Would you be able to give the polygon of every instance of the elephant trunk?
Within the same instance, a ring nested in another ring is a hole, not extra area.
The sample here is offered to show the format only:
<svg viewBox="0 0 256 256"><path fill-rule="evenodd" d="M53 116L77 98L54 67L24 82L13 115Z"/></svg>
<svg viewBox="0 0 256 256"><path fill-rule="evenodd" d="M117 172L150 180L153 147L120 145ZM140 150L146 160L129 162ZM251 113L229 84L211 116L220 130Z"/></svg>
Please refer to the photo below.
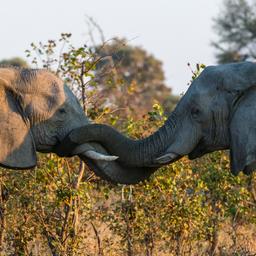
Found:
<svg viewBox="0 0 256 256"><path fill-rule="evenodd" d="M139 167L146 166L154 166L154 161L159 155L165 151L168 146L173 141L174 133L176 129L176 120L175 113L172 113L163 126L147 138L139 140L135 140L128 138L109 126L100 124L91 124L73 130L61 143L58 147L57 152L58 155L63 156L67 155L71 152L78 146L84 143L91 142L99 142L110 154L118 156L118 161L127 165Z"/></svg>

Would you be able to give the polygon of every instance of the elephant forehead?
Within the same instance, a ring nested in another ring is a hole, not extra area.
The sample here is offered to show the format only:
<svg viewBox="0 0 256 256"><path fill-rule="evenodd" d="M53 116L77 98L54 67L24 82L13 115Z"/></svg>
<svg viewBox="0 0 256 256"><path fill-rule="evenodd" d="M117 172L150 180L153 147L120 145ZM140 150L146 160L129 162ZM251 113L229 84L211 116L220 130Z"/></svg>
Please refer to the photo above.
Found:
<svg viewBox="0 0 256 256"><path fill-rule="evenodd" d="M211 100L215 98L216 94L216 90L212 89L214 88L210 88L207 86L202 85L204 84L196 84L188 90L186 97L187 97L187 101L193 103L193 102L197 104L209 104Z"/></svg>
<svg viewBox="0 0 256 256"><path fill-rule="evenodd" d="M32 83L36 78L38 71L37 69L28 69L24 68L20 70L19 75L19 82L21 82L23 84Z"/></svg>
<svg viewBox="0 0 256 256"><path fill-rule="evenodd" d="M35 81L32 85L37 93L38 93L38 95L44 96L50 100L48 101L54 101L57 103L62 104L64 103L66 99L62 80L57 77L53 74L49 72L44 71L40 71L36 77Z"/></svg>

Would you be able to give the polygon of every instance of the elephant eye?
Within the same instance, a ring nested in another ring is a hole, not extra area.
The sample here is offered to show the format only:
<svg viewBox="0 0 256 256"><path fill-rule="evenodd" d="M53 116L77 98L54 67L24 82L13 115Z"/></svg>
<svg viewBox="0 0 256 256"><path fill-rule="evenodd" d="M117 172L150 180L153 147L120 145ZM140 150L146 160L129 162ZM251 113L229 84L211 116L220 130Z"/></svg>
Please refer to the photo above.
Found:
<svg viewBox="0 0 256 256"><path fill-rule="evenodd" d="M191 116L194 118L197 118L199 116L200 112L201 111L197 108L192 108L191 112Z"/></svg>
<svg viewBox="0 0 256 256"><path fill-rule="evenodd" d="M59 111L59 113L64 114L66 113L66 110L64 108L60 108Z"/></svg>

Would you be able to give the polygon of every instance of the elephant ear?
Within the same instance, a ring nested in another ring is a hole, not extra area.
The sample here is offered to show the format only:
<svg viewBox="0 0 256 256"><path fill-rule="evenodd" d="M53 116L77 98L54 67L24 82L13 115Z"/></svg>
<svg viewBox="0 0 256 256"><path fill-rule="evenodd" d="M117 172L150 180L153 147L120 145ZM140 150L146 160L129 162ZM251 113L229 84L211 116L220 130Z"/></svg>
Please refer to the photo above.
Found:
<svg viewBox="0 0 256 256"><path fill-rule="evenodd" d="M213 68L214 71L213 74L217 80L217 82L220 78L222 81L222 88L229 93L234 96L240 95L244 93L248 90L253 87L255 88L256 86L256 63L252 62L241 62L239 63L235 63L220 65Z"/></svg>
<svg viewBox="0 0 256 256"><path fill-rule="evenodd" d="M256 97L256 89L252 87L252 89L246 92L246 94L241 97L237 103L234 111L232 117L230 125L230 149L231 169L232 173L236 175L242 170L245 174L249 174L255 170L256 170L256 114L256 103L255 105Z"/></svg>
<svg viewBox="0 0 256 256"><path fill-rule="evenodd" d="M8 168L17 169L26 169L34 167L36 164L36 154L34 142L28 126L24 120L21 114L21 110L14 92L10 89L12 88L7 79L0 78L0 104L1 108L0 115L0 128L1 126L0 135L0 165Z"/></svg>

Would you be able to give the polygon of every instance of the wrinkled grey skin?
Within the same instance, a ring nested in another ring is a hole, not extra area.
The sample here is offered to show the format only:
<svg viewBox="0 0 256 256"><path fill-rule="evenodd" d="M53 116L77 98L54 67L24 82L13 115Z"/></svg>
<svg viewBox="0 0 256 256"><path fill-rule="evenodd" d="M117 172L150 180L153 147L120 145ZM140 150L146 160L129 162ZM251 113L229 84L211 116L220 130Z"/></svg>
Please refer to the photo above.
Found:
<svg viewBox="0 0 256 256"><path fill-rule="evenodd" d="M232 174L238 174L240 170L247 174L251 173L256 167L256 71L256 64L251 62L242 62L208 67L195 79L166 122L160 129L150 136L142 140L132 140L124 136L112 128L105 125L94 124L89 126L81 127L72 131L63 141L57 150L61 151L64 154L68 154L72 148L76 148L79 144L91 141L97 141L107 149L109 153L119 156L118 162L124 166L143 167L143 168L152 167L156 168L175 161L184 155L188 155L191 160L216 150L230 149L231 167ZM118 173L124 183L129 183L129 172ZM110 175L103 169L101 176L106 175ZM140 175L139 180L143 180L146 175ZM154 169L148 168L149 172L151 173ZM116 180L113 176L112 180Z"/></svg>
<svg viewBox="0 0 256 256"><path fill-rule="evenodd" d="M8 168L17 169L25 169L35 167L37 160L36 155L36 151L43 152L55 152L56 147L72 130L89 125L89 120L85 115L77 99L70 90L62 81L49 71L42 70L5 68L0 68L0 123L1 127L0 134L0 165ZM96 143L80 143L78 147L74 148L69 154L74 155L78 155L91 166L92 170L105 179L117 182L124 183L127 179L123 180L118 173L125 173L130 175L128 179L128 183L135 183L142 179L147 178L152 172L150 167L146 169L121 165L115 161L95 160L95 158L88 157L88 152L97 152L108 156L107 151L100 145ZM104 172L108 173L109 175L104 174Z"/></svg>

